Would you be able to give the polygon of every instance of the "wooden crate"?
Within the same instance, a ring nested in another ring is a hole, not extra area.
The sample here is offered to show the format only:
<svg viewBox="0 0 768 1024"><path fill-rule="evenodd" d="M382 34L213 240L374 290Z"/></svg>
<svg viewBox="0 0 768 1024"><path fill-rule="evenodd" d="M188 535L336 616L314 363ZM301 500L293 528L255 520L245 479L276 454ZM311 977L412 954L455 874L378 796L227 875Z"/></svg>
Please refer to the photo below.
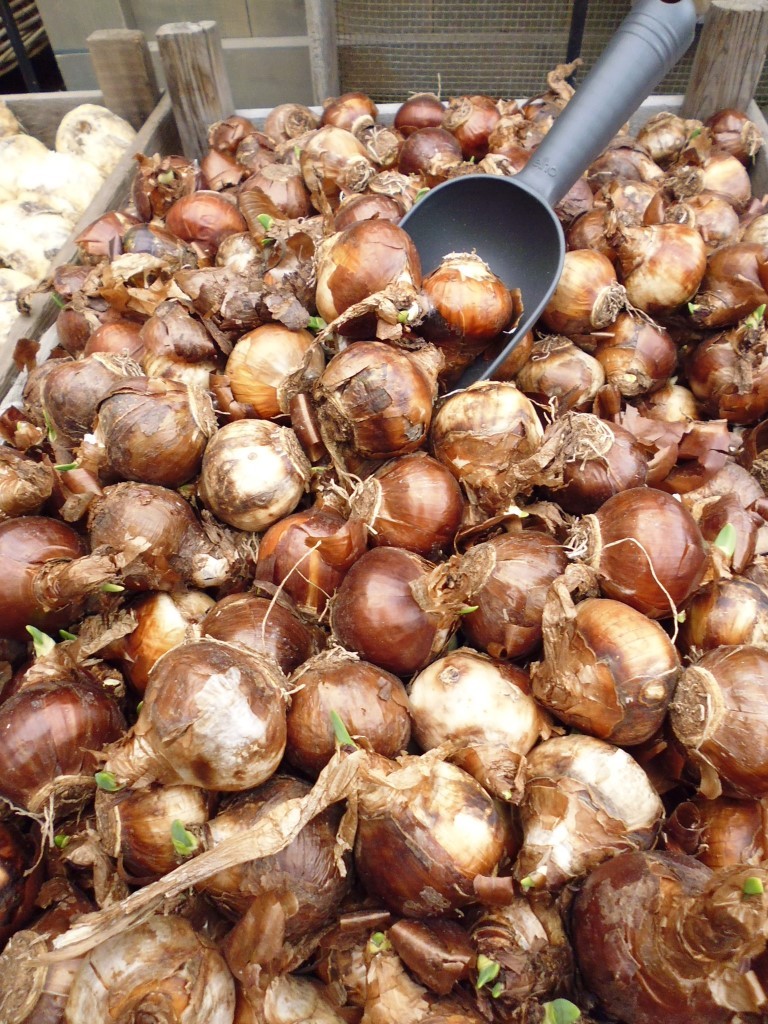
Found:
<svg viewBox="0 0 768 1024"><path fill-rule="evenodd" d="M55 320L60 308L50 299L41 297L35 301L32 316L20 318L13 331L13 339L0 354L0 402L3 407L19 401L26 373L18 374L13 363L13 345L20 337L31 337L41 341L39 360L44 360L56 344ZM151 155L157 152L163 154L180 150L168 99L164 97L137 137L133 151ZM128 197L135 165L129 152L107 181L79 223L83 228L102 212L119 207ZM767 145L759 151L751 169L754 194L759 197L768 194L768 124L753 101L745 111L758 127ZM685 98L681 95L656 95L645 101L630 121L630 130L633 135L651 116L662 111L680 112ZM262 128L269 108L250 108L237 111L252 120L257 128ZM68 242L54 263L71 262L77 258L76 247ZM381 106L379 119L384 123L391 122L397 107L396 103Z"/></svg>
<svg viewBox="0 0 768 1024"><path fill-rule="evenodd" d="M136 166L135 155L139 153L178 152L180 145L169 99L164 95L118 163L75 225L66 243L52 261L51 268L76 261L78 252L73 238L101 214L124 205L129 196ZM102 94L97 91L50 93L4 97L9 106L28 132L52 148L57 128L64 114L82 103L102 103ZM18 375L13 360L14 345L22 338L40 340L56 319L59 308L50 296L38 295L31 300L31 315L20 316L12 326L8 339L0 349L0 395L5 395Z"/></svg>

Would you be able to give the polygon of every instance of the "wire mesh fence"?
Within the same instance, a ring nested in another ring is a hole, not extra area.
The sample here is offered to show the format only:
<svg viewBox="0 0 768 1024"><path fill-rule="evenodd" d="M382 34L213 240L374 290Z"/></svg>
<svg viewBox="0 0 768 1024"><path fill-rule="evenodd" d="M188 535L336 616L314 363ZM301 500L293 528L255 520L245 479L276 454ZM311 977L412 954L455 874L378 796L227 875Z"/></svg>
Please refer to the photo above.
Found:
<svg viewBox="0 0 768 1024"><path fill-rule="evenodd" d="M379 102L399 102L412 93L422 91L439 92L443 98L462 93L483 93L504 98L534 95L546 89L546 73L566 58L573 5L565 0L387 0L335 0L340 84L342 91L364 90ZM584 76L632 5L629 0L592 0L588 5L581 52L584 64L575 81ZM684 93L688 84L696 43L656 89L657 93ZM759 105L768 104L768 73L764 71L755 97Z"/></svg>

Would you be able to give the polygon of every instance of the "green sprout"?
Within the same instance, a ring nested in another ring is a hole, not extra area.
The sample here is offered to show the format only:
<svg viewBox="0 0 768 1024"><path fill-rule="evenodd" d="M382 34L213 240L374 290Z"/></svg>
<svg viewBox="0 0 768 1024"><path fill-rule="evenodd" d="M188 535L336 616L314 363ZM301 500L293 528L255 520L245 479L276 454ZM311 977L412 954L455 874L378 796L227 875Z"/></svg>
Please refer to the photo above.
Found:
<svg viewBox="0 0 768 1024"><path fill-rule="evenodd" d="M762 881L759 877L751 876L746 878L742 887L742 891L745 896L760 895L764 894L764 886Z"/></svg>
<svg viewBox="0 0 768 1024"><path fill-rule="evenodd" d="M713 543L727 558L732 559L736 550L737 534L735 527L730 523L726 523L716 537Z"/></svg>
<svg viewBox="0 0 768 1024"><path fill-rule="evenodd" d="M342 719L336 711L331 710L330 715L330 719L335 738L341 748L346 749L357 749L357 745L351 737Z"/></svg>
<svg viewBox="0 0 768 1024"><path fill-rule="evenodd" d="M119 584L107 582L101 585L100 590L103 593L121 593L125 591L125 587Z"/></svg>
<svg viewBox="0 0 768 1024"><path fill-rule="evenodd" d="M548 1003L543 1004L544 1014L544 1020L543 1024L573 1024L581 1019L581 1012L577 1006L568 1000L560 998Z"/></svg>
<svg viewBox="0 0 768 1024"><path fill-rule="evenodd" d="M766 308L766 304L763 304L756 308L749 316L745 318L745 324L748 329L755 329L759 327L763 320Z"/></svg>
<svg viewBox="0 0 768 1024"><path fill-rule="evenodd" d="M112 793L117 792L123 788L117 781L116 776L112 773L108 771L100 771L95 773L94 778L98 788L106 792Z"/></svg>
<svg viewBox="0 0 768 1024"><path fill-rule="evenodd" d="M32 638L35 656L39 658L47 655L55 648L56 644L53 638L31 625L24 627Z"/></svg>
<svg viewBox="0 0 768 1024"><path fill-rule="evenodd" d="M55 443L57 439L57 433L55 427L45 406L44 405L42 410L47 438L51 443Z"/></svg>
<svg viewBox="0 0 768 1024"><path fill-rule="evenodd" d="M80 465L76 462L72 462L70 463L62 464L58 464L54 465L54 469L58 472L62 473L71 471L76 470Z"/></svg>
<svg viewBox="0 0 768 1024"><path fill-rule="evenodd" d="M71 837L63 834L59 834L54 836L54 844L57 849L62 850L66 848L69 844L71 840Z"/></svg>
<svg viewBox="0 0 768 1024"><path fill-rule="evenodd" d="M479 954L476 963L478 974L477 980L475 984L476 989L479 990L489 983L496 980L500 972L500 964L487 957L483 954Z"/></svg>
<svg viewBox="0 0 768 1024"><path fill-rule="evenodd" d="M177 819L172 822L171 829L171 840L175 853L181 857L187 857L194 853L199 847L199 840L190 832L185 828L184 824L181 820Z"/></svg>
<svg viewBox="0 0 768 1024"><path fill-rule="evenodd" d="M56 292L51 292L51 298L55 305L62 309L66 306L66 301Z"/></svg>
<svg viewBox="0 0 768 1024"><path fill-rule="evenodd" d="M504 986L503 982L499 981L493 987L490 991L492 998L496 999L502 994L504 990Z"/></svg>
<svg viewBox="0 0 768 1024"><path fill-rule="evenodd" d="M59 633L60 638L64 641L71 641L77 639L77 635L66 630L60 628Z"/></svg>
<svg viewBox="0 0 768 1024"><path fill-rule="evenodd" d="M324 329L327 325L326 321L320 316L313 316L309 318L307 326L308 330L318 332Z"/></svg>
<svg viewBox="0 0 768 1024"><path fill-rule="evenodd" d="M157 178L159 184L169 186L173 184L175 176L173 170L169 169L160 173Z"/></svg>

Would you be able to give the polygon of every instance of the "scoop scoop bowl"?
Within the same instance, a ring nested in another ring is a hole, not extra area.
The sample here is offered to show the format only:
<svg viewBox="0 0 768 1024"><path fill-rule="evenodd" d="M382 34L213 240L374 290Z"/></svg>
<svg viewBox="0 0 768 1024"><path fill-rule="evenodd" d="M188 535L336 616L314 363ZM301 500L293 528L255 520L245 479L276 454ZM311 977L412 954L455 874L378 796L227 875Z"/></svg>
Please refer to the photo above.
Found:
<svg viewBox="0 0 768 1024"><path fill-rule="evenodd" d="M602 54L522 170L513 177L470 173L432 188L399 223L415 242L426 276L451 252L476 252L508 287L521 289L523 313L503 350L495 349L493 359L480 358L465 370L456 387L461 388L492 376L539 317L556 287L565 256L565 238L554 208L663 77L674 66L694 40L696 12L693 0L641 0L624 20Z"/></svg>

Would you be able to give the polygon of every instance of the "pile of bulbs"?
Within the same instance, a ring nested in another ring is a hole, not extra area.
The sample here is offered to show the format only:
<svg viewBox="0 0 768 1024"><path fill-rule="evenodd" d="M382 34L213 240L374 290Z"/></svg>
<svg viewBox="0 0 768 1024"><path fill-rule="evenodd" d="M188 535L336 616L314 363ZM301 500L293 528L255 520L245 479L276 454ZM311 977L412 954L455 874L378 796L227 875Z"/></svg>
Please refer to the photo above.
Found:
<svg viewBox="0 0 768 1024"><path fill-rule="evenodd" d="M361 92L328 100L320 116L296 103L275 107L261 130L237 115L210 127L210 151L199 164L179 156L142 155L128 208L107 212L78 236L81 262L56 269L59 348L26 375L21 401L0 415L0 799L0 1023L134 1019L207 1024L529 1024L569 1022L757 1024L768 1010L768 568L765 561L767 381L768 217L747 173L760 141L753 124L733 110L700 122L660 114L633 138L621 133L557 207L569 242L563 275L535 330L520 341L496 380L452 390L464 367L504 343L523 301L474 254L451 254L427 276L399 220L425 190L459 173L516 174L570 97L563 67L543 95L523 103L413 96L386 126Z"/></svg>

